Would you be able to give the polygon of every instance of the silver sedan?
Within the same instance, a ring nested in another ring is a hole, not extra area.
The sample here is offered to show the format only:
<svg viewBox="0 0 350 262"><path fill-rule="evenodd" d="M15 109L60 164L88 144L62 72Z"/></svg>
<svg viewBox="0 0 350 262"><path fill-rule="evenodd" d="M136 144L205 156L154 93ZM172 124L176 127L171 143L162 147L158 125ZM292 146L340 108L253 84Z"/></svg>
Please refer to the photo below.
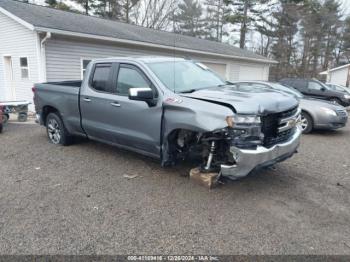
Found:
<svg viewBox="0 0 350 262"><path fill-rule="evenodd" d="M291 87L287 87L277 83L260 81L246 81L242 82L236 82L232 84L237 85L241 87L245 86L248 88L257 88L257 87L273 89L277 91L287 93L296 97L299 99L302 112L301 126L303 130L303 133L310 133L314 129L337 129L345 126L347 122L348 118L348 114L345 108L335 103L317 99L304 97L300 92Z"/></svg>

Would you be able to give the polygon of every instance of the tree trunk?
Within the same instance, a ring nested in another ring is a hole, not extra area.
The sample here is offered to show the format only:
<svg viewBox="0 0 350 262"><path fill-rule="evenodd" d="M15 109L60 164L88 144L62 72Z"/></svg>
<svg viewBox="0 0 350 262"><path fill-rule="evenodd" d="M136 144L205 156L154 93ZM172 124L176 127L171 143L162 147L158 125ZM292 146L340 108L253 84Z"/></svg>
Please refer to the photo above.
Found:
<svg viewBox="0 0 350 262"><path fill-rule="evenodd" d="M129 23L129 0L127 0L126 2L125 9L126 7L125 13L125 17L126 15L125 19L126 23Z"/></svg>
<svg viewBox="0 0 350 262"><path fill-rule="evenodd" d="M240 48L243 49L245 48L245 41L247 30L247 17L248 9L249 5L248 0L245 0L244 7L243 19L241 24L240 35Z"/></svg>
<svg viewBox="0 0 350 262"><path fill-rule="evenodd" d="M221 18L220 14L221 8L221 0L218 0L217 13L217 32L216 41L221 41L220 38L220 22Z"/></svg>
<svg viewBox="0 0 350 262"><path fill-rule="evenodd" d="M87 0L85 0L85 14L88 15L89 7L89 1Z"/></svg>

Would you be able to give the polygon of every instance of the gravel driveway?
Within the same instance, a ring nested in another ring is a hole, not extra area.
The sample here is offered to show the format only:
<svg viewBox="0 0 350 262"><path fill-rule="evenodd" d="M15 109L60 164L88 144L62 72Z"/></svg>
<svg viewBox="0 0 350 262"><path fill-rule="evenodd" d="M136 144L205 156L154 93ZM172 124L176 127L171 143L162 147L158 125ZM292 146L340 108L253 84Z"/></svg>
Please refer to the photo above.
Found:
<svg viewBox="0 0 350 262"><path fill-rule="evenodd" d="M45 129L33 123L10 123L0 137L0 254L200 254L350 254L350 127L334 132L319 132L303 137L300 153L289 160L276 166L276 169L253 174L242 180L230 183L210 191L193 183L185 176L186 168L162 169L158 162L142 156L91 141L84 141L68 147L55 146L47 142ZM139 175L132 179L125 178L124 175Z"/></svg>

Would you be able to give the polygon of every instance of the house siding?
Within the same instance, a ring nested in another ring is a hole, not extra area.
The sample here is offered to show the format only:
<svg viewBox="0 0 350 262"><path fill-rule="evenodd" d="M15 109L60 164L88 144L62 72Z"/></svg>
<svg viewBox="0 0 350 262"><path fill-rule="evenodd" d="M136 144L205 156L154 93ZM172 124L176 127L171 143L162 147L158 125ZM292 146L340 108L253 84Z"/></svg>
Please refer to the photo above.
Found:
<svg viewBox="0 0 350 262"><path fill-rule="evenodd" d="M347 81L349 67L347 67L334 71L330 72L330 77L329 82L340 85L345 86Z"/></svg>
<svg viewBox="0 0 350 262"><path fill-rule="evenodd" d="M5 100L7 95L6 93L7 93L5 84L5 80L4 73L5 75L4 68L3 60L3 56L0 52L1 55L0 60L0 101ZM1 17L0 19L1 21ZM0 37L1 39L1 35ZM1 50L1 46L0 48Z"/></svg>
<svg viewBox="0 0 350 262"><path fill-rule="evenodd" d="M193 54L184 52L176 52L161 50L154 48L150 48L148 49L130 45L124 45L113 43L100 42L87 39L86 40L68 39L56 36L46 42L46 76L48 81L57 81L79 79L81 78L81 60L85 58L89 59L119 56L128 56L157 55L170 56L187 57L206 63L219 64L226 67L226 79L233 81L239 79L241 60L223 59L210 56ZM268 65L259 63L251 63L243 62L243 64L247 66L260 67L264 74L259 75L259 79L250 79L253 80L268 80Z"/></svg>
<svg viewBox="0 0 350 262"><path fill-rule="evenodd" d="M31 90L33 83L38 82L38 67L39 69L37 50L37 34L15 21L0 12L0 87L0 100L9 100L12 98L11 91L9 87L9 82L5 81L4 62L4 55L8 55L12 57L12 64L13 78L12 83L15 88L16 100L30 100L32 103L32 94ZM28 57L29 75L29 79L21 79L20 57Z"/></svg>

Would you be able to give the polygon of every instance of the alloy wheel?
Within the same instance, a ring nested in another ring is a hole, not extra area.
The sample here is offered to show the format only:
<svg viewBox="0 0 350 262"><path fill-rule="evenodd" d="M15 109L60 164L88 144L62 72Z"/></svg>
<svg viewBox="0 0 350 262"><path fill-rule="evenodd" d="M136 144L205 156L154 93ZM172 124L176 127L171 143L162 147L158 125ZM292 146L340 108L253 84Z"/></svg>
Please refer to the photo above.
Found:
<svg viewBox="0 0 350 262"><path fill-rule="evenodd" d="M301 127L303 131L306 130L309 124L307 119L303 114L301 117Z"/></svg>
<svg viewBox="0 0 350 262"><path fill-rule="evenodd" d="M61 130L59 125L57 121L56 120L51 118L52 119L49 119L47 127L49 139L51 140L53 144L59 144L61 139Z"/></svg>

